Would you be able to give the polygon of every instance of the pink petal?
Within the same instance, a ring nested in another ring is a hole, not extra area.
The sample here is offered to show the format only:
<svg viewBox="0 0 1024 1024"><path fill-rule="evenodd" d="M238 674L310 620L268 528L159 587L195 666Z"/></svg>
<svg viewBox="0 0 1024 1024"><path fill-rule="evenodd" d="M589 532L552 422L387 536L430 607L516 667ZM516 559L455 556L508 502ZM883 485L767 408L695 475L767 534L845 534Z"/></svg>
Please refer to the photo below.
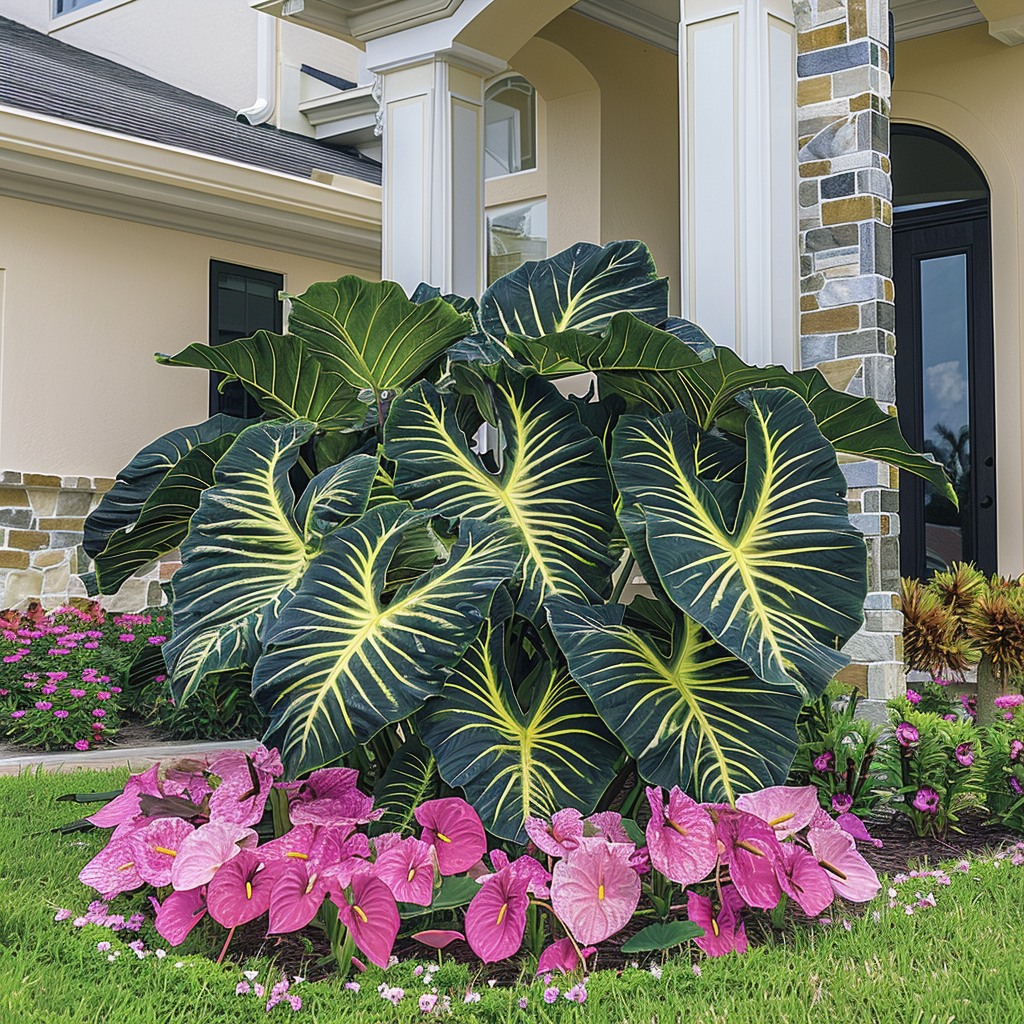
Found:
<svg viewBox="0 0 1024 1024"><path fill-rule="evenodd" d="M393 895L387 885L367 871L357 873L353 878L351 893L347 900L343 898L339 905L339 917L349 930L356 945L371 961L381 967L386 969L400 925L399 912Z"/></svg>
<svg viewBox="0 0 1024 1024"><path fill-rule="evenodd" d="M827 872L835 892L845 898L855 902L865 902L877 895L881 888L876 872L856 850L853 838L836 827L835 831L811 829L808 834L811 851L818 862Z"/></svg>
<svg viewBox="0 0 1024 1024"><path fill-rule="evenodd" d="M537 975L558 971L562 973L569 973L577 969L582 964L575 945L571 939L567 937L550 944L541 954L538 961Z"/></svg>
<svg viewBox="0 0 1024 1024"><path fill-rule="evenodd" d="M271 894L280 867L279 862L270 868L265 868L259 854L251 850L240 850L237 855L218 869L208 886L207 903L211 917L225 927L230 928L252 921L266 912L270 904Z"/></svg>
<svg viewBox="0 0 1024 1024"><path fill-rule="evenodd" d="M810 824L820 806L815 786L796 787L776 786L739 796L736 800L736 807L756 816L770 825L775 831L778 838L784 839L798 832Z"/></svg>
<svg viewBox="0 0 1024 1024"><path fill-rule="evenodd" d="M874 839L868 832L866 827L861 819L852 813L846 812L836 817L836 823L839 827L857 840L870 842L880 848L884 846L883 841Z"/></svg>
<svg viewBox="0 0 1024 1024"><path fill-rule="evenodd" d="M640 878L630 865L630 855L635 851L631 844L610 844L599 838L584 838L575 850L556 863L552 873L551 894L553 910L577 941L588 945L600 942L620 930L631 918L638 905L641 887Z"/></svg>
<svg viewBox="0 0 1024 1024"><path fill-rule="evenodd" d="M383 813L383 809L373 810L373 798L365 795L354 788L336 797L319 798L308 801L298 801L291 804L288 810L293 824L309 823L330 826L340 826L364 824L379 819Z"/></svg>
<svg viewBox="0 0 1024 1024"><path fill-rule="evenodd" d="M180 818L161 818L131 832L129 839L129 847L135 861L136 869L143 881L155 886L165 886L170 884L173 864L181 844L195 829L192 824Z"/></svg>
<svg viewBox="0 0 1024 1024"><path fill-rule="evenodd" d="M584 828L581 812L571 808L558 811L553 815L550 824L540 818L528 817L524 824L528 836L543 853L553 857L561 857L570 849L574 848L578 839L582 837Z"/></svg>
<svg viewBox="0 0 1024 1024"><path fill-rule="evenodd" d="M646 794L653 814L646 831L650 860L653 867L670 880L686 886L703 880L715 866L718 856L715 826L707 811L676 787L670 792L666 808L661 789L649 787Z"/></svg>
<svg viewBox="0 0 1024 1024"><path fill-rule="evenodd" d="M225 822L210 822L201 826L183 840L172 865L172 883L175 889L188 890L207 884L219 867L237 855L243 846L250 847L256 845L257 835L253 830Z"/></svg>
<svg viewBox="0 0 1024 1024"><path fill-rule="evenodd" d="M144 793L154 796L161 796L158 776L160 764L154 764L150 769L139 775L131 776L125 786L124 791L86 820L101 828L116 826L128 821L140 814L139 797Z"/></svg>
<svg viewBox="0 0 1024 1024"><path fill-rule="evenodd" d="M516 879L510 868L506 868L482 882L480 890L470 903L465 916L465 934L471 948L485 963L493 963L513 955L520 949L525 931L528 903L526 876Z"/></svg>
<svg viewBox="0 0 1024 1024"><path fill-rule="evenodd" d="M434 949L443 949L455 941L466 941L463 933L451 930L429 930L413 934L412 938Z"/></svg>
<svg viewBox="0 0 1024 1024"><path fill-rule="evenodd" d="M733 886L725 886L722 891L722 904L716 916L710 899L691 890L687 894L687 916L690 921L704 928L705 934L694 940L700 949L710 956L721 956L732 952L743 953L747 950L747 939L741 917L743 902Z"/></svg>
<svg viewBox="0 0 1024 1024"><path fill-rule="evenodd" d="M816 917L832 904L835 894L828 874L811 854L801 848L789 843L783 845L783 863L777 866L778 880L783 891L793 898L808 917Z"/></svg>
<svg viewBox="0 0 1024 1024"><path fill-rule="evenodd" d="M133 825L129 822L119 826L113 833L105 847L83 867L79 874L79 878L84 884L92 887L106 899L110 899L121 893L138 888L145 883L138 872L129 841L130 836L134 830Z"/></svg>
<svg viewBox="0 0 1024 1024"><path fill-rule="evenodd" d="M448 876L463 873L475 865L483 856L487 849L486 834L477 812L465 801L459 798L443 798L422 803L414 812L416 819L423 828L420 839L435 846L441 876Z"/></svg>
<svg viewBox="0 0 1024 1024"><path fill-rule="evenodd" d="M310 923L322 905L328 889L330 876L319 872L310 862L298 860L281 860L276 862L277 868L269 903L269 919L268 934L274 934L297 931Z"/></svg>
<svg viewBox="0 0 1024 1024"><path fill-rule="evenodd" d="M435 856L434 847L413 837L409 837L397 844L392 845L377 857L374 866L376 875L388 885L397 901L412 903L422 906L429 906L433 898L435 875Z"/></svg>
<svg viewBox="0 0 1024 1024"><path fill-rule="evenodd" d="M605 811L594 814L585 819L585 835L595 834L600 836L610 843L627 843L632 842L622 824L622 815L613 811Z"/></svg>
<svg viewBox="0 0 1024 1024"><path fill-rule="evenodd" d="M734 811L728 814L720 814L716 830L726 849L721 858L729 865L730 879L745 902L752 907L771 910L779 903L781 892L774 866L782 863L782 851L773 829L761 819L747 813Z"/></svg>
<svg viewBox="0 0 1024 1024"><path fill-rule="evenodd" d="M155 922L156 931L172 946L179 946L206 914L205 897L205 890L197 888L193 890L173 891L158 907Z"/></svg>
<svg viewBox="0 0 1024 1024"><path fill-rule="evenodd" d="M250 775L247 771L244 776L240 774L235 774L224 780L211 795L209 804L211 820L232 823L246 827L257 823L262 818L271 788L271 779L269 775L257 773L258 785L254 787Z"/></svg>

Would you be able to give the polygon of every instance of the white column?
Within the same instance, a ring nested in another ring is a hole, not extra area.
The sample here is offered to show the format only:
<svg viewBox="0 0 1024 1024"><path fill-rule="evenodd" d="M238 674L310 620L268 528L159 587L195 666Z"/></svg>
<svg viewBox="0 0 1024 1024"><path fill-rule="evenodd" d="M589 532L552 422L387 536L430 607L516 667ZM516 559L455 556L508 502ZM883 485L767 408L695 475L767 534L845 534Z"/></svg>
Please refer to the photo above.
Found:
<svg viewBox="0 0 1024 1024"><path fill-rule="evenodd" d="M485 257L483 148L484 134L483 106L485 80L506 66L481 54L447 51L371 68L382 80L381 113L383 136L383 277L400 282L410 292L421 281L461 295L479 295L485 285Z"/></svg>
<svg viewBox="0 0 1024 1024"><path fill-rule="evenodd" d="M796 37L792 0L680 0L680 110L683 313L704 328L717 343L735 348L748 363L798 365L798 296L796 82Z"/></svg>

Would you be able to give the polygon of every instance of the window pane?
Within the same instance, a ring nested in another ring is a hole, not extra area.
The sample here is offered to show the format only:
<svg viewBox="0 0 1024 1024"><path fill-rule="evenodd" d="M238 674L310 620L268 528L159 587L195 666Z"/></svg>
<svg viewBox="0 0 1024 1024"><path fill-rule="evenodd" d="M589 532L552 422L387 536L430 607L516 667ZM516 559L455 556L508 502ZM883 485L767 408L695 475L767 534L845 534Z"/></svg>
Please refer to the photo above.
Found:
<svg viewBox="0 0 1024 1024"><path fill-rule="evenodd" d="M958 147L939 138L906 133L894 130L891 140L891 157L894 209L900 211L984 198L988 195L987 184L975 166Z"/></svg>
<svg viewBox="0 0 1024 1024"><path fill-rule="evenodd" d="M488 89L485 101L485 176L490 178L536 168L536 93L532 86L521 76L503 79Z"/></svg>
<svg viewBox="0 0 1024 1024"><path fill-rule="evenodd" d="M926 571L945 567L974 550L971 516L970 485L970 414L967 258L964 252L921 260L920 264L924 448L947 468L960 502L959 512L944 496L925 484L925 521Z"/></svg>
<svg viewBox="0 0 1024 1024"><path fill-rule="evenodd" d="M492 283L500 277L522 265L526 261L544 259L547 255L547 203L545 199L529 204L503 207L487 211L488 246L488 283Z"/></svg>

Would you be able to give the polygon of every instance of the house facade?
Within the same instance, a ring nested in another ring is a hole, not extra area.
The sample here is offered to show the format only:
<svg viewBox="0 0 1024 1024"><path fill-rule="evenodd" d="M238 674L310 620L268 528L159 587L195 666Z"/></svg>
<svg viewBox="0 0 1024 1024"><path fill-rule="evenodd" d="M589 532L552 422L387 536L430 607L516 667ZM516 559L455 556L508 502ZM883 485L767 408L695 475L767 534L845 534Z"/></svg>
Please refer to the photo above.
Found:
<svg viewBox="0 0 1024 1024"><path fill-rule="evenodd" d="M865 628L850 644L850 678L872 697L888 697L902 685L898 577L964 558L1010 575L1024 571L1024 434L1020 345L1024 298L1020 268L1024 180L1024 1L1016 0L891 0L831 0L251 0L244 33L219 35L210 4L153 0L55 0L74 9L36 27L100 54L115 46L120 26L135 18L147 25L132 58L177 87L257 109L272 91L278 128L382 162L379 193L359 195L378 204L380 252L373 269L411 289L422 280L461 294L477 294L492 276L579 240L644 239L672 284L675 309L752 362L819 367L834 387L873 398L899 418L909 439L947 463L960 495L960 511L884 466L853 459L845 464L853 522L869 539L870 587ZM75 450L58 437L49 461L26 443L31 400L4 408L16 441L0 441L0 462L21 472L71 467ZM150 415L170 425L201 416L200 386L182 382L190 397L157 413L139 386ZM164 60L157 42L178 32L196 41L190 61ZM125 457L164 425L151 418L124 440ZM355 209L358 189L340 175L325 185L353 198L331 200ZM209 56L246 51L233 78ZM336 267L370 270L338 242ZM305 265L291 276L332 277L343 271ZM156 309L152 330L167 332L167 310ZM103 456L106 476L125 461ZM159 18L186 18L186 31ZM304 195L327 195L304 180Z"/></svg>

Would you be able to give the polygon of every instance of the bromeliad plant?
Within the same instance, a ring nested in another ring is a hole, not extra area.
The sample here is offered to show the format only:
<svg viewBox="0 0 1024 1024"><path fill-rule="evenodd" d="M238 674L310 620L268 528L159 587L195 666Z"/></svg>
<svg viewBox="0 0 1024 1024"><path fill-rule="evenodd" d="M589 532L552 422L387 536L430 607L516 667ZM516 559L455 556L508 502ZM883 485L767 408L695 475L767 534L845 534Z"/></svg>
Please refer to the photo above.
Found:
<svg viewBox="0 0 1024 1024"><path fill-rule="evenodd" d="M634 804L645 782L720 802L784 780L797 745L795 722L804 698L817 696L846 660L838 650L860 625L866 586L864 542L849 523L836 451L879 459L924 476L955 500L941 466L908 448L896 425L872 400L834 392L819 372L750 367L691 324L668 316L667 286L641 242L581 245L500 278L477 303L422 287L410 298L396 285L343 278L292 297L288 336L259 334L216 347L195 344L161 363L209 368L243 384L266 412L256 424L219 417L161 438L138 455L87 523L86 550L96 557L97 587L108 592L158 553L181 544L182 566L173 581L174 634L164 651L175 694L184 701L210 676L251 668L253 693L291 777L342 760L376 779L384 808L407 821L411 800L458 786L495 836L521 839L527 818L608 807L632 780ZM653 595L624 608L618 597L639 571ZM586 398L566 394L589 374Z"/></svg>

